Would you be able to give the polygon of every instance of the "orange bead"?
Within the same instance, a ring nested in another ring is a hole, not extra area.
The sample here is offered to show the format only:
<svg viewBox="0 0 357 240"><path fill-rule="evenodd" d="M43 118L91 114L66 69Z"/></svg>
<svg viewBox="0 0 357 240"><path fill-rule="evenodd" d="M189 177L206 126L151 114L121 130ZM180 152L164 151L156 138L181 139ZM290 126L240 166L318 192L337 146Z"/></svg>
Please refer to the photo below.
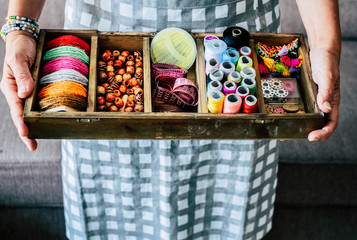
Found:
<svg viewBox="0 0 357 240"><path fill-rule="evenodd" d="M124 85L121 85L119 88L120 92L125 93L127 89L128 88Z"/></svg>
<svg viewBox="0 0 357 240"><path fill-rule="evenodd" d="M132 107L132 109L135 105L134 101L129 101L129 99L126 105L128 107Z"/></svg>
<svg viewBox="0 0 357 240"><path fill-rule="evenodd" d="M114 72L114 67L112 65L108 65L106 69L108 73L109 72Z"/></svg>
<svg viewBox="0 0 357 240"><path fill-rule="evenodd" d="M136 79L137 78L131 78L129 81L129 85L132 87L136 86L138 83Z"/></svg>
<svg viewBox="0 0 357 240"><path fill-rule="evenodd" d="M130 101L134 102L135 98L135 95L129 95L128 99L128 103Z"/></svg>
<svg viewBox="0 0 357 240"><path fill-rule="evenodd" d="M121 55L127 57L129 56L129 51L125 50L123 51L122 51Z"/></svg>

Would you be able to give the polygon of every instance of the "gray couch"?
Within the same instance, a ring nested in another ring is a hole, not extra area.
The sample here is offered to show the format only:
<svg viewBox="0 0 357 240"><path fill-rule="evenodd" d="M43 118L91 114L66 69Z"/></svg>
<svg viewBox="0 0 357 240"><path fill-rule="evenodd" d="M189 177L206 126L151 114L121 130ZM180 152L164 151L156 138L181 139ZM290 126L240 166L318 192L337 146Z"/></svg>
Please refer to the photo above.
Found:
<svg viewBox="0 0 357 240"><path fill-rule="evenodd" d="M342 35L341 82L342 92L339 127L330 139L321 143L310 143L306 141L285 141L281 143L276 210L273 229L265 239L356 239L357 233L357 166L357 148L355 143L357 139L357 112L354 105L357 100L357 84L355 80L357 72L357 2L353 0L340 0ZM60 170L60 142L55 140L40 140L38 151L29 153L18 138L16 130L12 124L7 105L3 95L0 95L0 114L1 118L0 131L0 239L65 239ZM296 5L293 1L282 1L282 32L304 32ZM40 23L43 28L60 28L63 23L63 1L48 1L44 10ZM0 19L5 18L8 1L0 0L2 7L0 11ZM0 42L0 62L4 54L4 44Z"/></svg>

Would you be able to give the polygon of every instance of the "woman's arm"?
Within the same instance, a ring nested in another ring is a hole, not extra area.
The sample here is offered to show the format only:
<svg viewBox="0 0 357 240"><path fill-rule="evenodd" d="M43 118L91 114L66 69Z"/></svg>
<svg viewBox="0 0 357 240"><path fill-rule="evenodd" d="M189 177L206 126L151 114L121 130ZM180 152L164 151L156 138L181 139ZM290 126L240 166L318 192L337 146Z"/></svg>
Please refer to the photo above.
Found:
<svg viewBox="0 0 357 240"><path fill-rule="evenodd" d="M296 0L305 28L307 32L310 49L310 55L313 78L318 86L317 102L321 110L327 114L327 121L325 125L322 129L311 132L308 137L309 141L325 140L329 137L337 127L338 121L340 97L340 81L339 66L341 50L341 37L339 17L339 11L338 0Z"/></svg>
<svg viewBox="0 0 357 240"><path fill-rule="evenodd" d="M33 89L33 80L29 69L33 64L36 53L36 43L31 34L25 31L14 31L7 34L6 51L4 62L3 76L1 82L1 89L5 96L9 106L12 119L21 139L25 143L29 150L34 151L37 147L37 141L28 138L28 129L23 120L23 99L30 95ZM45 0L10 0L8 12L8 16L17 16L26 17L37 21L44 6Z"/></svg>

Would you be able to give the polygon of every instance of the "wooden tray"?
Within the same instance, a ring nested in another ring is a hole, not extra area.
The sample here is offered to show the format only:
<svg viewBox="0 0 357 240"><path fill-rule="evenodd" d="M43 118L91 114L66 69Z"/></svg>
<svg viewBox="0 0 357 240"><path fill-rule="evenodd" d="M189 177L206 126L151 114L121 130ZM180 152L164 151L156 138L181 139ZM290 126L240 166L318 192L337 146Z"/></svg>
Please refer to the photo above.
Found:
<svg viewBox="0 0 357 240"><path fill-rule="evenodd" d="M178 113L152 112L150 60L150 42L156 33L137 33L103 32L84 30L41 30L40 36L37 48L37 55L32 71L32 75L35 82L33 94L26 100L24 110L24 119L29 129L29 138L58 139L291 139L306 138L310 132L323 126L324 118L317 106L316 101L317 88L312 79L309 57L302 34L277 34L251 33L251 48L255 49L255 43L259 41L269 45L281 45L286 44L298 37L301 43L299 52L303 57L303 63L301 72L300 87L306 113L269 114L265 111L256 54L254 50L253 60L257 75L257 97L259 101L258 112L251 114L240 113L236 114L212 114L207 112L206 82L203 39L207 34L192 34L197 43L197 56L196 61L189 71L189 78L197 84L200 93L199 104L196 112ZM86 112L60 112L54 113L37 111L36 105L40 75L40 70L42 66L43 48L45 42L65 34L76 35L91 45L88 96L88 106ZM99 53L105 49L138 50L143 51L144 77L144 113L124 113L96 112L97 61Z"/></svg>

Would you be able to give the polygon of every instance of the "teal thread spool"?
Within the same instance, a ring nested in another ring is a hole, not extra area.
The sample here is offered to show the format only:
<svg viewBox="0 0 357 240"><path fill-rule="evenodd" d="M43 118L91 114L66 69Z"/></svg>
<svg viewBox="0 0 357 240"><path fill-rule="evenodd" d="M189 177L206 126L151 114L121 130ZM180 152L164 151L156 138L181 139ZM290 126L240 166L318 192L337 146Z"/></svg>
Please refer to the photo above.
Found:
<svg viewBox="0 0 357 240"><path fill-rule="evenodd" d="M232 48L227 48L223 54L223 60L221 61L228 61L232 62L236 67L239 57L239 53L236 49Z"/></svg>

